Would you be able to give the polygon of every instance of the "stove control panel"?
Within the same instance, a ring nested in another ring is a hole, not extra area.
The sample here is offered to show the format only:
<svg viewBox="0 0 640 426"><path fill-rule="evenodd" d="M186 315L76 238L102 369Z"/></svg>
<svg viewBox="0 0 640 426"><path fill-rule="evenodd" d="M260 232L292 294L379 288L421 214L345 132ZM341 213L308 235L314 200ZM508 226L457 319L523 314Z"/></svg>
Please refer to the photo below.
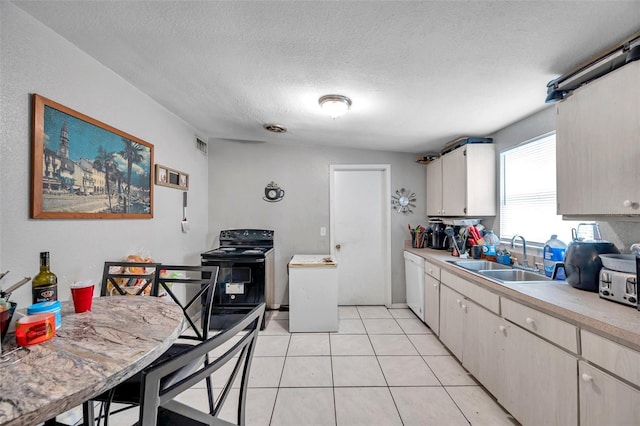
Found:
<svg viewBox="0 0 640 426"><path fill-rule="evenodd" d="M220 232L220 241L245 241L268 240L273 240L274 230L246 229L233 229L231 230L224 230Z"/></svg>

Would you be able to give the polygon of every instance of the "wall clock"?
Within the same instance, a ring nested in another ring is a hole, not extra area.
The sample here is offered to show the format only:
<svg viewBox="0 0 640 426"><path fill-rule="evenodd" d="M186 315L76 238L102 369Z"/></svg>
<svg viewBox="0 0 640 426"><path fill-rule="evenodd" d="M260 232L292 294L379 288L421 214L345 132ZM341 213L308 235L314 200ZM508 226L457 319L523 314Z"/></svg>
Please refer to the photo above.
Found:
<svg viewBox="0 0 640 426"><path fill-rule="evenodd" d="M413 213L412 207L413 208L417 207L414 203L416 202L416 194L404 188L394 191L397 193L392 196L391 204L393 209L397 211L397 213Z"/></svg>
<svg viewBox="0 0 640 426"><path fill-rule="evenodd" d="M263 197L264 200L270 202L276 202L281 201L285 194L285 191L272 181L265 187L265 197Z"/></svg>

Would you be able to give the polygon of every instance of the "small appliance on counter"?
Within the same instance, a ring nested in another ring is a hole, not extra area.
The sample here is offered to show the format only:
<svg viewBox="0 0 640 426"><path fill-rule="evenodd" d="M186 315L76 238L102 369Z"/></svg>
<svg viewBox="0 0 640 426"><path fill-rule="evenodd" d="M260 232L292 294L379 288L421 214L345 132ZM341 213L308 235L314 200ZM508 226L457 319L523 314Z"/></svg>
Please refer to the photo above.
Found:
<svg viewBox="0 0 640 426"><path fill-rule="evenodd" d="M600 270L599 295L602 298L635 307L638 307L637 279L636 266L636 256L632 254L600 254L600 258L604 267Z"/></svg>
<svg viewBox="0 0 640 426"><path fill-rule="evenodd" d="M429 226L432 230L431 237L432 241L431 244L431 248L441 250L446 250L449 248L448 243L448 238L445 232L446 226L442 221L433 220L429 222Z"/></svg>
<svg viewBox="0 0 640 426"><path fill-rule="evenodd" d="M633 246L632 244L632 253L636 256L635 260L636 266L636 282L637 284L640 279L640 250L636 250L640 248L640 246L635 245L637 246L634 248L635 243ZM637 307L639 311L640 309L640 302ZM637 291L637 286L636 289Z"/></svg>
<svg viewBox="0 0 640 426"><path fill-rule="evenodd" d="M573 239L568 246L565 252L564 262L556 262L554 266L551 278L555 280L561 267L566 275L566 281L573 287L583 290L595 292L599 292L600 275L600 271L603 265L600 255L605 254L621 254L616 246L608 241L600 239L601 234L597 223L591 224L580 224L578 231L572 229ZM595 239L584 240L581 236L584 225L590 230L589 236Z"/></svg>

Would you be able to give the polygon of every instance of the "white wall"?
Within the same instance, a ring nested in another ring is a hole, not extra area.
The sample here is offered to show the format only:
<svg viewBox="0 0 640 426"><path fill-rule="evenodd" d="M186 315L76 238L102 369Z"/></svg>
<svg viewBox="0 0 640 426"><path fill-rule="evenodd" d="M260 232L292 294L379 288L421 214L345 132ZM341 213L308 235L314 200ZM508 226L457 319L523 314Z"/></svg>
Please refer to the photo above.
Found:
<svg viewBox="0 0 640 426"><path fill-rule="evenodd" d="M243 143L209 140L209 185L210 189L209 208L209 235L208 242L211 247L217 246L219 231L223 229L238 228L274 229L275 233L276 263L276 303L288 304L287 279L287 263L293 254L322 254L331 252L329 244L329 164L391 164L391 184L392 192L401 187L409 189L417 194L417 206L414 214L392 214L392 303L405 303L404 266L403 254L404 240L411 239L406 225L426 225L425 204L425 166L415 163L416 155L351 149L329 148L293 147L262 143ZM283 201L273 203L264 201L264 187L272 180L286 191ZM323 226L327 228L327 237L321 237L319 229Z"/></svg>
<svg viewBox="0 0 640 426"><path fill-rule="evenodd" d="M195 130L105 67L10 3L0 1L0 172L0 270L12 272L0 284L1 289L24 276L33 276L38 271L38 252L50 250L52 270L58 275L60 300L69 299L68 285L75 280L88 278L100 280L104 260L118 260L139 250L148 251L155 260L168 263L199 263L199 254L207 245L208 166L207 158L195 149ZM37 93L155 145L155 161L190 174L189 208L191 231L187 234L181 233L180 224L182 217L182 191L165 187L154 187L154 219L131 220L29 220L31 93ZM11 297L21 307L31 303L30 287L25 285Z"/></svg>

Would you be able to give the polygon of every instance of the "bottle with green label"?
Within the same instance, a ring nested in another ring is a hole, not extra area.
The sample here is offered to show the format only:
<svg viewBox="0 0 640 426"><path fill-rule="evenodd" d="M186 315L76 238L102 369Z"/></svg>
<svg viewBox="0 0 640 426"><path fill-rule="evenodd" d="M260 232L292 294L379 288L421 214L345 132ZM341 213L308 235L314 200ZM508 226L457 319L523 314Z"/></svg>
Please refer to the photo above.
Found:
<svg viewBox="0 0 640 426"><path fill-rule="evenodd" d="M49 252L40 252L40 272L32 279L32 300L34 304L36 303L53 300L53 301L57 300L57 278L55 274L50 271L50 259Z"/></svg>

